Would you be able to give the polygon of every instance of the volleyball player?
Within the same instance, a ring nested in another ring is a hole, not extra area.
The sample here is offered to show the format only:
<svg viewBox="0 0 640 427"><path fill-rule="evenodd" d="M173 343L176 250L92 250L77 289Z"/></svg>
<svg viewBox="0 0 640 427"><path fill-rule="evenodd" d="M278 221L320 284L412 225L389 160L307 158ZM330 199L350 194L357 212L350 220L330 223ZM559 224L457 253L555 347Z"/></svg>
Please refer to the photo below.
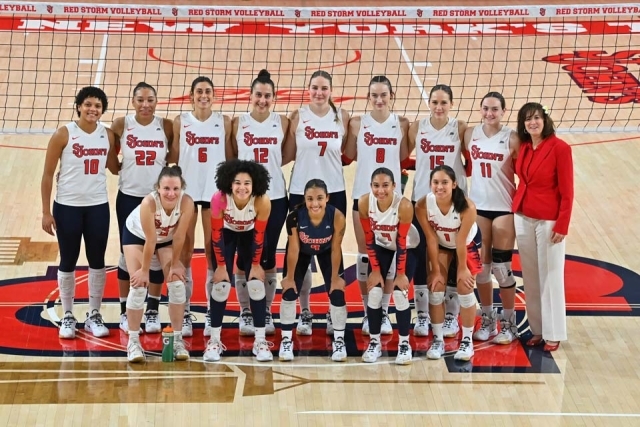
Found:
<svg viewBox="0 0 640 427"><path fill-rule="evenodd" d="M145 197L141 203L131 213L126 220L122 235L122 244L131 284L127 300L127 316L129 320L129 339L127 347L127 359L132 363L144 361L144 351L139 339L139 325L142 319L144 303L150 281L150 268L152 256L156 255L163 269L167 281L168 307L170 322L174 332L174 356L176 360L189 360L189 354L183 342L181 329L186 298L185 281L185 270L180 260L180 256L189 224L194 213L193 201L184 191L186 185L179 166L163 167L157 179L154 191Z"/></svg>
<svg viewBox="0 0 640 427"><path fill-rule="evenodd" d="M347 164L354 159L358 158L353 187L353 221L358 250L356 270L364 307L366 313L368 296L367 281L369 264L364 233L359 219L358 206L358 199L371 191L371 174L378 168L387 167L397 179L401 176L401 161L408 157L407 135L409 128L409 120L391 112L390 105L396 98L391 83L386 76L374 76L370 81L367 96L373 111L362 116L352 118L349 123L349 128L344 155ZM382 304L383 311L381 333L385 335L392 334L392 327L387 313L393 288L393 277L385 282ZM362 334L369 335L368 317L365 315L362 326Z"/></svg>
<svg viewBox="0 0 640 427"><path fill-rule="evenodd" d="M430 116L419 121L413 123L409 131L409 154L416 148L416 162L412 200L415 202L431 192L430 173L439 166L448 164L455 172L459 188L466 194L466 176L462 159L464 134L467 128L466 122L449 116L451 108L454 104L453 92L448 85L437 84L430 91L429 100ZM426 265L422 262L417 265L415 276L415 303L418 316L414 329L414 336L428 336L429 318L428 312L429 302L429 293L427 288ZM459 330L458 315L460 309L456 292L455 277L449 277L446 291L445 316L443 331L445 337L454 337ZM426 241L416 217L414 222L420 233L420 241L417 251L418 259L426 259L427 254Z"/></svg>
<svg viewBox="0 0 640 427"><path fill-rule="evenodd" d="M304 202L304 185L312 179L321 179L326 183L329 194L329 203L346 215L346 197L345 184L342 166L342 155L346 138L349 115L345 110L336 107L331 98L332 90L332 77L327 71L319 70L311 75L308 88L310 100L309 104L292 113L286 147L283 156L283 164L287 164L290 160L296 160L291 177L289 201L290 210ZM311 273L309 269L299 296L301 309L301 314L297 329L298 335L312 335L312 315L309 306L309 296L311 285ZM327 334L333 334L330 313L327 313ZM330 284L325 284L328 293Z"/></svg>
<svg viewBox="0 0 640 427"><path fill-rule="evenodd" d="M139 82L134 89L131 103L136 113L114 119L111 128L117 137L117 145L122 156L121 168L119 174L119 189L116 199L116 211L120 241L120 256L117 275L118 279L121 311L120 318L120 329L128 333L129 328L126 310L126 303L130 286L130 276L127 270L122 248L122 231L128 216L154 188L161 170L168 162L175 162L176 153L169 151L173 140L173 129L171 120L156 116L157 96L156 89L145 82ZM150 283L148 289L147 309L144 316L146 333L159 333L161 329L158 313L162 285L164 281L162 268L154 255L150 268Z"/></svg>
<svg viewBox="0 0 640 427"><path fill-rule="evenodd" d="M480 251L482 240L481 233L476 223L476 208L472 201L467 198L462 190L457 184L457 176L451 166L441 165L435 167L431 174L431 192L417 201L415 209L416 215L426 237L429 266L428 270L430 315L434 338L426 357L438 360L444 353L443 323L445 316L443 305L445 294L445 282L450 269L455 269L457 288L461 310L462 330L462 338L459 349L454 356L455 360L468 361L474 355L473 342L473 333L476 310L476 300L474 289L476 275L482 270Z"/></svg>
<svg viewBox="0 0 640 427"><path fill-rule="evenodd" d="M467 130L464 137L465 146L469 153L472 167L470 197L474 201L477 211L477 223L482 234L482 270L477 277L477 287L481 305L482 317L481 327L474 333L474 340L486 341L492 338L495 344L510 344L518 334L514 308L515 304L516 284L511 265L515 238L514 218L512 211L513 197L515 193L514 162L520 142L515 131L500 123L506 109L505 98L499 92L490 92L482 98L481 105L483 123ZM493 287L491 272L495 276L499 286L503 310L498 318L493 306ZM498 334L497 325L500 321L500 331Z"/></svg>
<svg viewBox="0 0 640 427"><path fill-rule="evenodd" d="M306 185L304 191L305 202L293 210L287 217L287 226L288 242L286 254L288 270L281 283L283 292L280 307L280 314L282 329L282 339L279 352L280 360L289 361L294 359L293 349L292 332L296 317L296 301L312 258L316 255L325 283L330 284L330 310L333 326L332 361L346 361L347 355L344 339L347 311L344 292L345 282L341 276L340 267L342 259L341 245L346 225L345 217L339 210L328 204L329 197L326 185L322 180L312 179Z"/></svg>
<svg viewBox="0 0 640 427"><path fill-rule="evenodd" d="M190 302L193 291L193 282L191 264L194 251L196 226L199 206L201 211L201 219L204 236L204 246L207 263L207 271L205 285L207 300L210 292L213 269L211 262L210 200L215 191L214 172L219 164L232 156L230 148L231 118L211 110L214 99L214 85L210 78L200 75L192 81L190 92L192 111L182 113L174 119L174 133L177 147L175 151L179 153L177 161L182 168L187 186L186 193L191 196L196 206L196 210L189 227L181 259L186 271L187 302L185 308L182 330L183 336L190 337L193 333L193 316L190 310ZM205 319L204 336L210 336L210 317L208 309Z"/></svg>
<svg viewBox="0 0 640 427"><path fill-rule="evenodd" d="M116 175L119 168L114 133L99 122L108 105L107 95L97 87L83 87L77 94L74 103L78 119L58 129L52 136L48 143L41 185L42 211L42 227L45 232L56 237L59 245L60 257L57 279L63 312L59 334L60 338L75 339L77 321L73 313L73 306L75 291L75 271L83 238L85 245L85 251L89 266L88 282L89 292L89 310L83 327L97 337L107 336L109 332L104 324L100 310L106 281L105 258L110 218L106 179L106 168ZM54 177L59 162L61 166L56 178L57 188L52 210L51 199Z"/></svg>
<svg viewBox="0 0 640 427"><path fill-rule="evenodd" d="M367 314L369 321L370 339L369 344L362 357L363 362L374 363L381 355L380 335L383 312L382 306L383 284L395 259L395 270L393 274L393 293L399 336L399 343L396 364L410 364L412 357L412 351L409 342L411 311L408 293L415 266L414 248L418 245L419 233L412 224L414 213L412 203L396 192L396 183L392 171L384 167L374 170L371 177L370 192L360 197L358 201L359 220L364 232L369 262L370 273L366 283L368 291Z"/></svg>
<svg viewBox="0 0 640 427"><path fill-rule="evenodd" d="M238 258L237 262L247 274L247 287L249 291L251 311L254 315L255 333L253 352L258 361L269 361L274 358L269 348L274 345L266 340L265 326L266 306L265 273L261 265L264 246L265 232L271 208L270 200L266 193L269 187L270 176L264 166L253 161L233 159L220 164L216 174L216 185L219 191L214 194L211 201L211 218L214 272L212 289L210 295L211 320L212 324L211 337L207 344L203 359L207 361L218 361L225 348L221 341L221 330L226 304L231 288L230 279L233 274L235 254Z"/></svg>
<svg viewBox="0 0 640 427"><path fill-rule="evenodd" d="M271 112L270 109L275 99L275 85L268 71L262 69L252 83L250 100L253 111L234 118L232 124L233 129L231 143L234 156L244 160L253 160L266 168L271 178L267 194L271 201L271 210L266 230L264 254L269 256L261 261L265 272L266 299L267 307L265 329L267 335L276 334L271 311L271 307L276 293L277 283L276 257L278 241L287 216L289 205L284 177L281 169L283 162L282 154L285 148L285 136L288 132L289 120L286 116ZM235 287L241 310L239 329L241 335L254 335L253 318L250 309L250 300L246 282L246 276L240 265L235 275Z"/></svg>

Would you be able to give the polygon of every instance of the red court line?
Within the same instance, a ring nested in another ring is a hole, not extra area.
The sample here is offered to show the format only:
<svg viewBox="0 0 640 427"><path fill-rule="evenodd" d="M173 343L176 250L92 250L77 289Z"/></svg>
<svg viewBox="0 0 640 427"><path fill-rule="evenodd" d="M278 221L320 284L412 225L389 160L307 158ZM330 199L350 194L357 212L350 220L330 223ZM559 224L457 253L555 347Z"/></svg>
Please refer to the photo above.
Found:
<svg viewBox="0 0 640 427"><path fill-rule="evenodd" d="M0 148L11 148L24 149L31 150L46 151L46 148L30 147L25 146L9 145L0 144Z"/></svg>
<svg viewBox="0 0 640 427"><path fill-rule="evenodd" d="M151 58L161 62L176 66L181 66L187 68L189 67L194 68L211 70L216 71L229 71L248 72L252 72L255 70L248 70L214 67L209 67L198 65L191 65L188 63L184 63L166 59L162 59L160 56L156 55L153 48L149 48L148 53ZM357 62L361 59L362 55L361 51L354 49L355 57L343 63L322 65L322 68L334 68L348 65ZM304 68L290 69L278 69L279 72L286 71L284 72L295 71L309 71L309 66Z"/></svg>
<svg viewBox="0 0 640 427"><path fill-rule="evenodd" d="M595 141L576 143L572 143L569 145L574 146L578 146L593 145L606 143L615 142L619 142L633 140L640 140L640 136L635 136L633 137L621 138L606 140L599 141Z"/></svg>

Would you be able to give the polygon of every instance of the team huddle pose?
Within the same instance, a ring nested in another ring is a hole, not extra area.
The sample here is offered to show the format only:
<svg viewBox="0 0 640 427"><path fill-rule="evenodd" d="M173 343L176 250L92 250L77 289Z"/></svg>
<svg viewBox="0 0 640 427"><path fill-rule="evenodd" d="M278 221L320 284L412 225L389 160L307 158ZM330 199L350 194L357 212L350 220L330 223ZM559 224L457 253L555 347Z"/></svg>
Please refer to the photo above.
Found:
<svg viewBox="0 0 640 427"><path fill-rule="evenodd" d="M131 103L135 113L115 119L109 129L99 122L109 103L103 90L89 86L79 91L74 102L78 119L58 129L49 141L42 180L43 229L58 240L61 255L58 282L62 311L59 338L74 339L77 322L73 312L75 269L83 238L89 265L89 308L83 328L98 338L110 335L100 312L106 279L105 260L110 215L105 169L120 177L116 205L121 254L118 265L121 330L128 334L127 356L130 363L146 360L139 334L160 333L159 306L163 284L167 283L169 321L174 333L174 359L187 360L190 356L183 338L193 336L193 316L190 305L194 284L191 267L199 208L208 266L203 287L208 301L203 333L208 339L203 357L206 362L218 362L226 349L221 336L227 301L233 286L240 306L239 335L254 336L253 353L257 361L272 361L272 344L266 337L276 333L272 310L277 289L276 252L283 227L287 238L279 307L281 335L278 357L282 362L295 359L293 334L312 335L313 315L310 304L312 259L316 258L328 297L326 334L332 336L331 359L336 362L348 360L345 339L347 316L342 244L346 230L347 196L343 167L356 160L352 214L357 248L356 273L365 314L360 331L370 339L361 360L373 364L382 354L381 335L393 334L389 307L393 296L398 334L396 364L411 364L411 285L417 314L412 339L433 335L426 358L439 360L445 353L444 339L462 335L454 360L468 361L474 356L474 340L507 345L519 336L515 311L516 283L511 266L516 237L519 242L532 336L525 344L554 351L566 337L562 291L564 247L574 197L570 146L556 137L548 109L530 102L519 110L517 132L500 123L507 109L503 95L489 91L480 101L481 123L473 127L449 115L454 102L453 89L441 83L432 88L429 97L430 116L412 123L392 111L395 94L387 76L373 76L367 88L371 112L355 118L332 102L333 77L323 70L311 74L308 87L309 103L287 117L271 111L277 89L268 71L262 69L251 84L250 111L232 119L213 111L214 84L207 76L196 77L189 88L192 109L170 120L156 116L157 92L144 81L134 87ZM411 201L403 196L398 184L402 169L415 169ZM288 191L281 167L294 161ZM502 311L495 310L493 276L498 284ZM53 180L59 162L57 193L51 207ZM480 304L480 323L476 329L476 287ZM552 165L533 153L540 151L557 161ZM516 189L516 171L522 182Z"/></svg>

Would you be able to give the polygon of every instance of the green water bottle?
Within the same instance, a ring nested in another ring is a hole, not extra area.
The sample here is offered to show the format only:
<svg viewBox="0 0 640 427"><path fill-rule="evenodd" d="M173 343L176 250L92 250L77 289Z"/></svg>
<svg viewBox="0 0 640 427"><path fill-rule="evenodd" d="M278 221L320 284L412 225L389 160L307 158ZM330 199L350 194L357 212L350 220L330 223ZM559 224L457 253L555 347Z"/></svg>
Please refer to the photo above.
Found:
<svg viewBox="0 0 640 427"><path fill-rule="evenodd" d="M162 334L163 349L162 352L162 362L174 362L174 335L173 330L170 325L163 329Z"/></svg>

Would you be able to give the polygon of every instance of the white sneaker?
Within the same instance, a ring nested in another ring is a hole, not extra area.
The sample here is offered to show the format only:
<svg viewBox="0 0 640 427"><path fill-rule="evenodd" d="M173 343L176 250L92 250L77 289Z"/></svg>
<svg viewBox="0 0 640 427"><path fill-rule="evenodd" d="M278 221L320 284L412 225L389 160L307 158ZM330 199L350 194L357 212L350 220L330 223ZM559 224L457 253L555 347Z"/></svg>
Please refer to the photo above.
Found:
<svg viewBox="0 0 640 427"><path fill-rule="evenodd" d="M272 315L269 311L267 311L265 319L265 331L266 335L274 335L276 331Z"/></svg>
<svg viewBox="0 0 640 427"><path fill-rule="evenodd" d="M182 361L184 361L188 360L190 356L188 351L185 346L184 341L181 339L174 341L174 356L175 360Z"/></svg>
<svg viewBox="0 0 640 427"><path fill-rule="evenodd" d="M362 323L362 332L361 332L363 336L367 336L370 335L368 317L366 316L364 316Z"/></svg>
<svg viewBox="0 0 640 427"><path fill-rule="evenodd" d="M443 325L443 336L446 338L450 338L455 337L459 330L460 329L457 317L451 314L452 313L447 313L444 320Z"/></svg>
<svg viewBox="0 0 640 427"><path fill-rule="evenodd" d="M363 362L368 363L372 363L376 362L381 355L381 346L378 340L374 339L370 339L368 347L363 354L362 357Z"/></svg>
<svg viewBox="0 0 640 427"><path fill-rule="evenodd" d="M454 356L454 360L465 361L469 361L474 354L473 344L469 338L466 338L461 341L459 349Z"/></svg>
<svg viewBox="0 0 640 427"><path fill-rule="evenodd" d="M327 322L326 330L326 334L331 336L334 334L334 330L332 322L330 313L328 312L326 315L326 324Z"/></svg>
<svg viewBox="0 0 640 427"><path fill-rule="evenodd" d="M333 341L332 346L332 361L339 362L346 361L347 357L346 347L343 338L338 338Z"/></svg>
<svg viewBox="0 0 640 427"><path fill-rule="evenodd" d="M253 316L249 309L244 309L241 314L239 321L239 334L242 336L255 336L255 329L253 321Z"/></svg>
<svg viewBox="0 0 640 427"><path fill-rule="evenodd" d="M279 354L279 361L291 361L294 359L293 348L293 343L291 339L287 338L283 338L280 345Z"/></svg>
<svg viewBox="0 0 640 427"><path fill-rule="evenodd" d="M273 355L270 349L273 345L273 343L265 340L255 340L253 347L253 353L256 357L257 361L263 362L266 361L273 361Z"/></svg>
<svg viewBox="0 0 640 427"><path fill-rule="evenodd" d="M119 328L123 331L128 334L129 330L128 323L127 315L126 313L122 313L120 316L120 319Z"/></svg>
<svg viewBox="0 0 640 427"><path fill-rule="evenodd" d="M497 327L496 312L494 308L489 315L482 313L481 325L479 329L473 333L473 340L487 341L498 334Z"/></svg>
<svg viewBox="0 0 640 427"><path fill-rule="evenodd" d="M59 338L66 339L75 339L77 321L74 316L72 312L69 311L64 314L66 315L61 319L61 325L59 331Z"/></svg>
<svg viewBox="0 0 640 427"><path fill-rule="evenodd" d="M430 319L428 315L423 312L419 312L416 321L414 325L413 332L414 336L425 337L429 335L429 327Z"/></svg>
<svg viewBox="0 0 640 427"><path fill-rule="evenodd" d="M158 310L148 310L144 313L145 323L145 331L147 334L160 333L162 329L162 325L159 319Z"/></svg>
<svg viewBox="0 0 640 427"><path fill-rule="evenodd" d="M182 328L182 336L185 337L192 337L193 335L193 321L198 319L191 312L185 311L184 314Z"/></svg>
<svg viewBox="0 0 640 427"><path fill-rule="evenodd" d="M203 334L206 338L211 336L211 330L212 326L211 325L211 321L210 310L207 310L205 317L204 327Z"/></svg>
<svg viewBox="0 0 640 427"><path fill-rule="evenodd" d="M215 338L211 338L208 342L205 351L203 355L203 361L208 362L213 362L221 360L221 355L226 349L226 348L219 339Z"/></svg>
<svg viewBox="0 0 640 427"><path fill-rule="evenodd" d="M395 362L396 364L401 365L407 365L411 363L412 359L412 350L410 345L408 341L403 341L399 344L397 356Z"/></svg>
<svg viewBox="0 0 640 427"><path fill-rule="evenodd" d="M514 341L518 335L515 312L511 317L511 319L506 320L501 313L500 318L500 333L494 338L492 342L496 344L507 345Z"/></svg>
<svg viewBox="0 0 640 427"><path fill-rule="evenodd" d="M136 339L135 341L130 339L127 348L127 358L130 363L134 363L143 362L145 359L144 351L141 346L140 342Z"/></svg>
<svg viewBox="0 0 640 427"><path fill-rule="evenodd" d="M383 335L389 335L393 334L393 328L388 315L386 311L383 310L382 322L381 325L380 334Z"/></svg>
<svg viewBox="0 0 640 427"><path fill-rule="evenodd" d="M91 314L91 317L87 312L87 317L84 323L84 329L89 332L90 332L96 337L104 337L109 335L109 331L105 325L102 317L98 310L94 309Z"/></svg>
<svg viewBox="0 0 640 427"><path fill-rule="evenodd" d="M441 340L434 340L431 345L428 351L427 352L427 358L432 360L436 360L439 359L444 355L445 351L444 342Z"/></svg>
<svg viewBox="0 0 640 427"><path fill-rule="evenodd" d="M297 325L296 330L297 335L309 336L313 335L312 334L312 326L313 314L307 309L303 309L300 315L300 318Z"/></svg>

